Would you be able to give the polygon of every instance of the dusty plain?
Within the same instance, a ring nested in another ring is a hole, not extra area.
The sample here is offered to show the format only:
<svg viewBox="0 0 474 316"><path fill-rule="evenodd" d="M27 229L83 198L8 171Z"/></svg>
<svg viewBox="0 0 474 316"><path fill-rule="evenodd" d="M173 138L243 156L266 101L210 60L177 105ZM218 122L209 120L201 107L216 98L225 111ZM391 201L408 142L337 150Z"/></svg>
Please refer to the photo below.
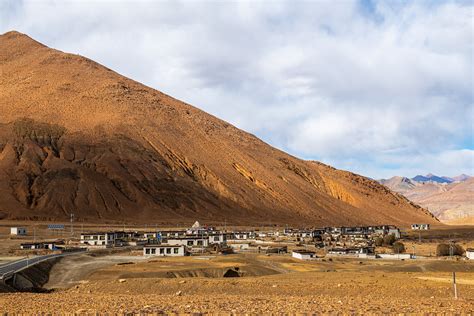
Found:
<svg viewBox="0 0 474 316"><path fill-rule="evenodd" d="M49 293L26 293L0 294L0 313L76 313L80 314L109 313L304 313L358 313L363 314L378 313L431 313L474 314L474 263L466 261L440 260L400 261L376 261L353 259L337 259L323 261L303 262L285 255L236 254L216 257L157 258L128 264L117 264L96 270L72 287L54 290ZM220 274L226 269L240 267L244 277L236 278L222 278ZM451 282L451 271L456 271L460 299L454 300Z"/></svg>
<svg viewBox="0 0 474 316"><path fill-rule="evenodd" d="M0 293L0 313L83 314L109 313L130 314L162 313L181 314L207 313L222 314L302 313L341 314L474 314L474 261L458 258L433 258L437 243L454 240L465 248L474 246L473 231L470 227L446 227L428 232L416 233L409 232L403 240L409 253L415 245L416 254L427 258L401 261L327 257L312 261L303 261L291 258L289 254L282 255L257 253L241 253L229 255L204 254L187 257L158 257L144 258L139 250L127 249L121 251L88 253L64 258L51 269L49 282L43 286L49 293ZM452 281L452 271L456 272L459 298L454 300ZM224 278L224 274L229 269L237 270L242 277ZM10 250L1 252L3 256L19 256ZM17 243L17 239L9 239L10 243ZM45 230L38 228L39 236Z"/></svg>

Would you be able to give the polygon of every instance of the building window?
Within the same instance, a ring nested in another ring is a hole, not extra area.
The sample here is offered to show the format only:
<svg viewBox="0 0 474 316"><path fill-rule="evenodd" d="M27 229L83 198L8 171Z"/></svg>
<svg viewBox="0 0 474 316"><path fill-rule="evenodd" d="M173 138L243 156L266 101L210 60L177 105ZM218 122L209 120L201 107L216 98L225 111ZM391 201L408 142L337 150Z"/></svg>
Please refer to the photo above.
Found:
<svg viewBox="0 0 474 316"><path fill-rule="evenodd" d="M215 236L214 239L214 241L219 241L219 237L217 236Z"/></svg>
<svg viewBox="0 0 474 316"><path fill-rule="evenodd" d="M174 254L178 254L179 252L179 248L174 248Z"/></svg>
<svg viewBox="0 0 474 316"><path fill-rule="evenodd" d="M166 248L166 252L167 254L171 254L171 248Z"/></svg>
<svg viewBox="0 0 474 316"><path fill-rule="evenodd" d="M160 254L164 254L164 248L160 248Z"/></svg>
<svg viewBox="0 0 474 316"><path fill-rule="evenodd" d="M152 248L151 251L152 254L156 254L156 248Z"/></svg>
<svg viewBox="0 0 474 316"><path fill-rule="evenodd" d="M193 241L192 240L188 240L187 243L188 246L192 246L193 245Z"/></svg>
<svg viewBox="0 0 474 316"><path fill-rule="evenodd" d="M197 246L198 245L202 246L203 245L203 241L202 240L198 240L197 242Z"/></svg>
<svg viewBox="0 0 474 316"><path fill-rule="evenodd" d="M146 254L150 254L150 249L146 248L145 251Z"/></svg>

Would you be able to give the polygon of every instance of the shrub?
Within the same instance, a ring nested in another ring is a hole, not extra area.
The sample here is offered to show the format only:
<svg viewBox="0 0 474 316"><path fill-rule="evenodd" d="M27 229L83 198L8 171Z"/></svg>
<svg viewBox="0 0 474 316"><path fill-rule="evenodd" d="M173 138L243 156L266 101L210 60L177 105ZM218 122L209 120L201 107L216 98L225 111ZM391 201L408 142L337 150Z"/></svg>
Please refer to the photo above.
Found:
<svg viewBox="0 0 474 316"><path fill-rule="evenodd" d="M450 251L451 245L447 244L438 244L436 251L437 256L449 256L451 255ZM463 247L457 244L453 244L452 247L452 255L456 255L459 256L463 255L464 251Z"/></svg>
<svg viewBox="0 0 474 316"><path fill-rule="evenodd" d="M404 253L405 251L405 247L403 243L401 242L394 242L392 246L393 247L393 251L398 254L400 253Z"/></svg>
<svg viewBox="0 0 474 316"><path fill-rule="evenodd" d="M392 234L384 236L383 241L384 245L390 246L394 243L396 239L394 234Z"/></svg>
<svg viewBox="0 0 474 316"><path fill-rule="evenodd" d="M375 246L378 246L379 247L383 245L383 241L384 241L382 237L377 237L379 238L376 238L374 242L375 242Z"/></svg>

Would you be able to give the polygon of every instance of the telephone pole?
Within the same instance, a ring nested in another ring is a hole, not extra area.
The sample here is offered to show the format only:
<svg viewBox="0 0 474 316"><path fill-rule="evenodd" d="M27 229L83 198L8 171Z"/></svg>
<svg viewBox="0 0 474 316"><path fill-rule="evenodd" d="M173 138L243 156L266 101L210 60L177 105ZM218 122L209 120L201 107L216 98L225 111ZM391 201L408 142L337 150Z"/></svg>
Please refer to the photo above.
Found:
<svg viewBox="0 0 474 316"><path fill-rule="evenodd" d="M453 284L454 292L454 296L457 301L458 298L458 294L456 280L456 275L454 271L453 272Z"/></svg>
<svg viewBox="0 0 474 316"><path fill-rule="evenodd" d="M71 236L73 236L74 232L73 226L74 214L75 213L71 213L70 216L70 224L71 228L70 226L71 232Z"/></svg>

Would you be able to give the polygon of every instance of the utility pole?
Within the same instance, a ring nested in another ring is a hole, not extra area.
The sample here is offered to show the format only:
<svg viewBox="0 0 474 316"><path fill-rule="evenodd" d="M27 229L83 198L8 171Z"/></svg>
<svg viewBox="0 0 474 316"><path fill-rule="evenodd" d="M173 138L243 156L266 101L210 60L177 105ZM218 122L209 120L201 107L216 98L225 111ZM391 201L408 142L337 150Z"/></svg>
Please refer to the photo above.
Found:
<svg viewBox="0 0 474 316"><path fill-rule="evenodd" d="M74 233L73 224L74 217L74 213L71 213L70 216L70 221L71 229L70 227L71 231L71 237L72 237Z"/></svg>
<svg viewBox="0 0 474 316"><path fill-rule="evenodd" d="M454 292L454 296L457 301L458 298L457 288L456 281L456 276L454 270L453 272L453 282Z"/></svg>

